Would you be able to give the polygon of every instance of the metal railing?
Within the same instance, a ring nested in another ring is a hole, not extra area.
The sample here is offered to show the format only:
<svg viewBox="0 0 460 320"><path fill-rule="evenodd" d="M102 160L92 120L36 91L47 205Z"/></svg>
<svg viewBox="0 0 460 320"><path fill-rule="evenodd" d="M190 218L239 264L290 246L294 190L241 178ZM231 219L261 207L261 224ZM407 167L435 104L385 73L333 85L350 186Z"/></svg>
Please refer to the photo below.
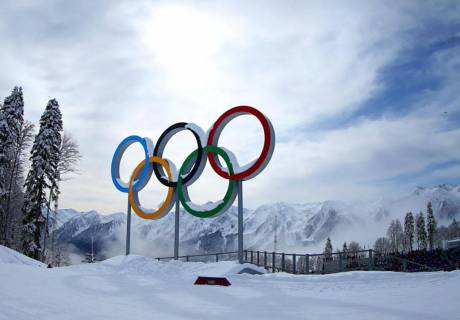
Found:
<svg viewBox="0 0 460 320"><path fill-rule="evenodd" d="M336 252L328 254L306 254L284 253L262 251L244 250L244 261L264 268L270 272L284 272L296 274L326 274L358 270L381 270L402 271L406 272L411 271L434 271L429 266L418 263L390 254L382 254L371 249L351 252ZM207 254L199 254L179 256L178 260L186 262L205 262L234 261L238 261L238 251ZM174 259L174 257L156 257L157 261L169 261Z"/></svg>
<svg viewBox="0 0 460 320"><path fill-rule="evenodd" d="M372 257L373 250L361 250L353 253L349 252L346 253L340 252L329 254L306 254L284 253L261 251L256 251L246 250L244 253L245 261L263 267L272 272L286 272L296 274L323 274L354 270L374 270L374 260Z"/></svg>
<svg viewBox="0 0 460 320"><path fill-rule="evenodd" d="M424 271L436 271L439 269L423 264L404 258L399 257L392 254L386 254L380 253L374 250L373 249L374 255L374 261L375 265L380 267L380 270L397 271L409 272Z"/></svg>
<svg viewBox="0 0 460 320"><path fill-rule="evenodd" d="M238 253L236 250L231 252L225 252L205 254L199 254L179 256L178 259L179 261L190 262L210 262L229 261L238 260ZM167 261L174 260L174 257L157 257L156 260L161 261Z"/></svg>
<svg viewBox="0 0 460 320"><path fill-rule="evenodd" d="M374 270L411 271L434 271L428 266L389 254L384 255L371 249L351 252L338 252L327 254L297 254L244 250L245 261L263 267L272 272L284 272L296 274L325 274L358 270Z"/></svg>

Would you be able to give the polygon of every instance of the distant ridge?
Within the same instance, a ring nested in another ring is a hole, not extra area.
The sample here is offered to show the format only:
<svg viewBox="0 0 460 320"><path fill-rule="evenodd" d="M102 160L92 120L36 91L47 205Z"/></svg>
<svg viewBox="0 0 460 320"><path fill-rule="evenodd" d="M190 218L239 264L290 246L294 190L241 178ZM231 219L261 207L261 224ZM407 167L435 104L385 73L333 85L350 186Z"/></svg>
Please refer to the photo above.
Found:
<svg viewBox="0 0 460 320"><path fill-rule="evenodd" d="M422 211L426 212L426 204L431 201L436 216L441 224L450 223L453 218L460 219L460 186L447 184L427 188L421 186L411 193L398 199L363 202L328 201L302 204L291 204L282 202L262 205L254 210L244 209L245 247L260 250L273 251L275 216L277 223L279 249L310 252L321 250L326 237L330 236L335 247L340 246L345 241L355 240L365 245L372 245L376 238L385 234L389 221L396 218L402 219L407 211L415 213ZM109 215L103 215L93 211L80 213L71 209L59 210L53 221L56 227L55 235L60 242L71 246L76 250L81 252L90 251L92 237L96 251L106 256L116 255L123 251L126 217L124 213L116 213ZM181 211L180 239L182 252L193 253L232 251L236 249L236 225L237 207L231 207L228 212L211 219L198 219ZM174 220L172 213L159 220L143 220L133 215L133 248L141 253L157 256L171 254L174 229Z"/></svg>

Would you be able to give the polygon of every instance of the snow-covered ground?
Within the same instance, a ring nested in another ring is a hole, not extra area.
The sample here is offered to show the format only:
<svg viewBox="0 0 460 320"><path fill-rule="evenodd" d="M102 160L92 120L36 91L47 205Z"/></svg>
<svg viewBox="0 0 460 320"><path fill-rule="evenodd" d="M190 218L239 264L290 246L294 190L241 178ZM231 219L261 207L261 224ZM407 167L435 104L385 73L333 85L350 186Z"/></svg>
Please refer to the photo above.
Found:
<svg viewBox="0 0 460 320"><path fill-rule="evenodd" d="M100 263L50 269L0 245L0 319L214 319L354 319L406 319L460 319L460 271L410 274L383 272L352 272L332 275L298 276L281 273L260 275L236 275L240 268L235 262L204 263L158 262L142 256L116 257ZM231 287L205 286L195 286L193 283L198 275L225 276L233 283Z"/></svg>

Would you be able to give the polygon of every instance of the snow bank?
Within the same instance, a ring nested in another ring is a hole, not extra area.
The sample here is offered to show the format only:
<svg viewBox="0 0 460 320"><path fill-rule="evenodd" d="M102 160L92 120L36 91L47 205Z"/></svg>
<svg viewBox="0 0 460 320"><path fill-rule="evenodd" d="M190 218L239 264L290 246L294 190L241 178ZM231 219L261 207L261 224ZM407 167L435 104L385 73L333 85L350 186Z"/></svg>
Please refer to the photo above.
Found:
<svg viewBox="0 0 460 320"><path fill-rule="evenodd" d="M225 276L236 275L242 270L246 268L251 268L265 274L266 270L251 264L239 264L234 261L222 261L215 263L191 262L174 261L174 260L164 262L143 256L135 255L128 256L117 256L104 261L100 263L101 266L108 267L121 273L144 275L160 275L164 277L172 276L175 277L184 277L207 276L218 277Z"/></svg>
<svg viewBox="0 0 460 320"><path fill-rule="evenodd" d="M137 319L186 320L285 319L299 319L319 320L330 319L353 320L386 319L409 320L458 319L460 292L460 271L409 274L390 272L351 272L332 275L291 275L283 273L258 275L243 275L237 274L242 267L233 262L203 263L188 263L175 261L161 262L142 256L131 255L117 257L98 263L48 269L22 264L0 263L0 320L7 319L24 320L28 319L46 320L109 319L114 320ZM232 285L228 287L193 285L197 275L226 276ZM2 248L0 256L4 257L8 251Z"/></svg>
<svg viewBox="0 0 460 320"><path fill-rule="evenodd" d="M28 257L18 252L1 245L0 246L0 263L7 264L19 264L40 267L46 267L46 265L41 262L38 261Z"/></svg>

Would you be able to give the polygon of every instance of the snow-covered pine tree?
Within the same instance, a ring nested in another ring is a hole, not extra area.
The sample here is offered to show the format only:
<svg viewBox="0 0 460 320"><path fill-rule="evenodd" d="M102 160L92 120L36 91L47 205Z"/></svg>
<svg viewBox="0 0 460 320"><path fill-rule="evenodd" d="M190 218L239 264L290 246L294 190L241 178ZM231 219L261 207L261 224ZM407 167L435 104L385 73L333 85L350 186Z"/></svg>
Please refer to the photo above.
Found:
<svg viewBox="0 0 460 320"><path fill-rule="evenodd" d="M5 132L8 128L3 111L3 107L0 103L0 233L4 229L3 220L4 222L6 213L4 207L4 200L6 193L5 177L6 173L6 168L8 163L8 159L7 154L5 151L5 143L6 137ZM4 235L3 232L0 236L0 245L5 244Z"/></svg>
<svg viewBox="0 0 460 320"><path fill-rule="evenodd" d="M416 220L416 227L417 245L417 249L420 250L426 250L427 246L427 236L425 223L425 219L422 211L417 215Z"/></svg>
<svg viewBox="0 0 460 320"><path fill-rule="evenodd" d="M92 263L96 262L96 260L94 252L94 239L95 238L91 237L91 252L85 253L85 257L84 260L81 261L84 263Z"/></svg>
<svg viewBox="0 0 460 320"><path fill-rule="evenodd" d="M352 254L356 256L356 255L361 249L361 247L359 243L355 241L350 241L348 245L348 251L352 253Z"/></svg>
<svg viewBox="0 0 460 320"><path fill-rule="evenodd" d="M427 234L427 238L430 250L434 250L435 233L436 235L437 224L434 216L431 202L428 202L427 207L427 221L426 226Z"/></svg>
<svg viewBox="0 0 460 320"><path fill-rule="evenodd" d="M81 158L81 155L79 151L78 144L74 138L70 134L63 132L58 155L58 164L56 172L56 177L50 190L48 200L46 204L46 223L45 221L46 230L44 236L43 247L43 251L48 251L47 239L50 233L49 226L49 216L51 209L51 202L54 201L54 213L58 214L58 198L60 193L59 184L66 175L77 172L77 166L78 162ZM50 255L54 255L51 251Z"/></svg>
<svg viewBox="0 0 460 320"><path fill-rule="evenodd" d="M16 141L14 147L14 156L9 185L7 201L7 212L9 212L8 219L8 230L7 238L9 242L8 245L12 248L19 251L22 249L21 236L22 238L22 227L23 213L22 209L24 200L24 188L25 174L28 158L28 150L34 138L34 125L28 121L25 120L21 128L20 135Z"/></svg>
<svg viewBox="0 0 460 320"><path fill-rule="evenodd" d="M51 243L51 247L46 257L46 263L59 267L60 266L70 265L71 261L70 262L70 258L66 249L63 245L59 243L58 239L56 238L56 234L54 231L52 234L51 232L51 237L50 241Z"/></svg>
<svg viewBox="0 0 460 320"><path fill-rule="evenodd" d="M62 122L62 116L60 111L58 102L52 98L48 103L44 112L40 120L40 127L31 151L31 166L25 183L26 191L23 209L25 216L23 223L23 250L25 254L35 259L39 260L43 259L41 247L41 241L45 220L42 213L42 208L45 204L47 200L46 190L50 190L51 187L56 184L58 163L59 159L59 149L61 144Z"/></svg>
<svg viewBox="0 0 460 320"><path fill-rule="evenodd" d="M408 212L405 217L404 224L404 240L405 248L406 252L410 252L413 250L414 234L415 233L414 228L415 226L414 221L414 217L412 213L413 212Z"/></svg>
<svg viewBox="0 0 460 320"><path fill-rule="evenodd" d="M3 108L0 102L0 231L4 229L3 223L5 216L5 210L3 204L3 200L6 193L4 174L5 176L5 169L7 162L7 157L4 151L4 142L5 136L2 129L7 128L5 117L3 114ZM3 238L0 234L0 244L4 244L3 242Z"/></svg>
<svg viewBox="0 0 460 320"><path fill-rule="evenodd" d="M328 236L325 246L324 254L325 256L325 260L327 261L332 260L333 247L332 246L330 238Z"/></svg>
<svg viewBox="0 0 460 320"><path fill-rule="evenodd" d="M3 104L0 109L0 243L9 246L11 241L10 223L12 215L11 204L12 193L22 190L15 179L18 163L19 151L17 149L18 141L21 137L22 128L24 123L23 114L24 116L24 104L22 91L22 87L15 87L9 97L6 97Z"/></svg>
<svg viewBox="0 0 460 320"><path fill-rule="evenodd" d="M346 242L344 242L342 248L342 252L343 252L342 256L344 259L348 259L349 257L349 250Z"/></svg>
<svg viewBox="0 0 460 320"><path fill-rule="evenodd" d="M54 211L57 212L58 208L58 195L60 194L59 187L59 182L63 180L63 179L70 174L74 174L78 172L78 168L77 167L78 163L82 157L79 150L79 146L76 140L69 133L64 131L62 138L62 142L60 148L59 155L58 172L58 176L56 188L56 199L54 199Z"/></svg>

